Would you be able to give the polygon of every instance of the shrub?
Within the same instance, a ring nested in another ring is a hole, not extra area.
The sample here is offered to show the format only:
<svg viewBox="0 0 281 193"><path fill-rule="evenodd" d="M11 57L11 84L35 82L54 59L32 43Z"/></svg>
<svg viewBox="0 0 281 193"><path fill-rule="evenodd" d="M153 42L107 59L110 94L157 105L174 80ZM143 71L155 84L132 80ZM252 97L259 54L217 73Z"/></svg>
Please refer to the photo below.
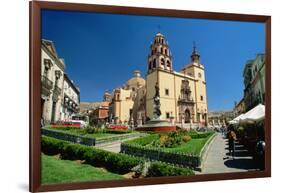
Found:
<svg viewBox="0 0 281 193"><path fill-rule="evenodd" d="M54 130L50 129L42 128L41 130L41 134L63 140L75 143L77 143L91 146L94 145L95 145L95 138L88 137L82 136L78 134L74 133L70 133L63 131Z"/></svg>
<svg viewBox="0 0 281 193"><path fill-rule="evenodd" d="M85 129L86 133L91 134L93 134L95 130L94 129L94 128L88 125L88 126L85 127Z"/></svg>
<svg viewBox="0 0 281 193"><path fill-rule="evenodd" d="M144 159L127 155L120 153L114 153L77 144L73 144L56 139L44 136L42 136L42 152L48 155L52 155L56 154L61 153L63 159L67 159L74 160L78 159L81 160L85 160L88 164L99 167L105 167L109 171L120 174L124 174L130 172L133 168L137 166L144 161ZM148 172L149 176L161 176L184 175L188 174L191 175L194 173L188 168L183 168L165 163L159 162L155 162L151 162L151 168L149 165Z"/></svg>
<svg viewBox="0 0 281 193"><path fill-rule="evenodd" d="M168 163L180 165L187 167L191 167L195 168L201 165L201 160L200 156L196 155L192 155L184 153L172 152L166 151L168 150L152 147L142 146L134 144L129 144L126 142L121 144L121 152L129 155L148 158L148 159L162 161Z"/></svg>
<svg viewBox="0 0 281 193"><path fill-rule="evenodd" d="M63 159L74 160L84 160L88 163L94 166L100 167L104 167L109 171L118 173L123 174L129 172L132 168L136 166L140 160L137 158L128 155L122 154L118 154L98 149L93 148L78 144L73 144L59 140L48 137L42 136L42 152L48 155L55 155L60 153Z"/></svg>
<svg viewBox="0 0 281 193"><path fill-rule="evenodd" d="M162 162L153 162L148 169L147 175L148 177L165 176L186 176L193 175L194 173L191 169L187 168L184 168L171 165L160 163Z"/></svg>
<svg viewBox="0 0 281 193"><path fill-rule="evenodd" d="M160 147L171 148L176 147L184 143L188 142L191 138L188 134L189 133L176 131L166 134L161 134L159 138L154 140L150 145L150 146L155 147Z"/></svg>
<svg viewBox="0 0 281 193"><path fill-rule="evenodd" d="M117 134L121 134L132 133L132 131L130 130L122 130L110 129L106 129L105 132L108 133Z"/></svg>
<svg viewBox="0 0 281 193"><path fill-rule="evenodd" d="M205 132L203 133L191 133L189 134L192 139L205 138L213 134L213 132Z"/></svg>
<svg viewBox="0 0 281 193"><path fill-rule="evenodd" d="M64 151L63 150L64 146L68 143L60 140L55 140L57 139L42 136L41 147L41 151L45 153L46 154L51 155L55 155L60 153Z"/></svg>

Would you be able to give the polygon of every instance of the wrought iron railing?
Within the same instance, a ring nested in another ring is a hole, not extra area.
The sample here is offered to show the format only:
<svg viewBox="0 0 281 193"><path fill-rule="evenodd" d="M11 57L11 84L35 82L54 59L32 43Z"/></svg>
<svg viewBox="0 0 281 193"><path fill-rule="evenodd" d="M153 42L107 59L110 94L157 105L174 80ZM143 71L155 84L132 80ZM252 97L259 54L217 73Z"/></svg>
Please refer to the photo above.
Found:
<svg viewBox="0 0 281 193"><path fill-rule="evenodd" d="M49 90L51 90L53 87L53 82L47 78L47 77L43 75L42 77L41 75L41 80L42 86L43 86Z"/></svg>
<svg viewBox="0 0 281 193"><path fill-rule="evenodd" d="M55 84L54 90L54 94L59 95L61 94L61 88L60 88L56 85Z"/></svg>

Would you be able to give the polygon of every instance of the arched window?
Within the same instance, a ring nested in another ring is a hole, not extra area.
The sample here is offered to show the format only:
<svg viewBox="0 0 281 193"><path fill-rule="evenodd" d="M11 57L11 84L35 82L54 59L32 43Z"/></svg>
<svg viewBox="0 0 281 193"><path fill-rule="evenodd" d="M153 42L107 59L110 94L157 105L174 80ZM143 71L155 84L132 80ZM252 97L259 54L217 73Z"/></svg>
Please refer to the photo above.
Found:
<svg viewBox="0 0 281 193"><path fill-rule="evenodd" d="M152 62L150 60L149 65L149 70L152 69Z"/></svg>
<svg viewBox="0 0 281 193"><path fill-rule="evenodd" d="M164 58L161 58L161 64L163 67L165 63Z"/></svg>
<svg viewBox="0 0 281 193"><path fill-rule="evenodd" d="M167 67L169 67L170 69L171 66L170 62L171 61L167 60Z"/></svg>
<svg viewBox="0 0 281 193"><path fill-rule="evenodd" d="M167 55L167 49L165 47L165 55Z"/></svg>
<svg viewBox="0 0 281 193"><path fill-rule="evenodd" d="M157 53L157 48L155 48L155 52L153 53Z"/></svg>
<svg viewBox="0 0 281 193"><path fill-rule="evenodd" d="M161 52L163 55L163 48L161 46Z"/></svg>
<svg viewBox="0 0 281 193"><path fill-rule="evenodd" d="M156 68L156 59L154 59L153 62L153 68Z"/></svg>

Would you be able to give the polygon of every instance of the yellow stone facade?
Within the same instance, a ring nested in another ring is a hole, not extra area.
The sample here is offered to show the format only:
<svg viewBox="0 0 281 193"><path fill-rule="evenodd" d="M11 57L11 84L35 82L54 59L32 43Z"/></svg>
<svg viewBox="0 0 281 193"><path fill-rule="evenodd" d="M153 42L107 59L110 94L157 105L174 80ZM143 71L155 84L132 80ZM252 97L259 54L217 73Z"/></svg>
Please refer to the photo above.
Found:
<svg viewBox="0 0 281 193"><path fill-rule="evenodd" d="M151 46L150 47L150 52L148 56L148 67L146 78L146 80L142 79L139 75L128 81L125 87L117 89L115 89L112 104L112 112L119 121L121 123L132 121L139 124L143 124L148 119L153 119L153 113L154 109L153 104L153 98L155 94L155 86L158 81L160 95L161 113L162 111L161 119L166 119L174 123L197 123L201 125L206 125L208 122L208 118L207 114L208 110L207 99L205 75L204 67L200 62L200 55L198 54L195 45L191 58L191 62L185 65L181 71L177 72L173 70L173 63L172 56L165 38L161 33L157 33ZM132 79L137 83L132 85Z"/></svg>

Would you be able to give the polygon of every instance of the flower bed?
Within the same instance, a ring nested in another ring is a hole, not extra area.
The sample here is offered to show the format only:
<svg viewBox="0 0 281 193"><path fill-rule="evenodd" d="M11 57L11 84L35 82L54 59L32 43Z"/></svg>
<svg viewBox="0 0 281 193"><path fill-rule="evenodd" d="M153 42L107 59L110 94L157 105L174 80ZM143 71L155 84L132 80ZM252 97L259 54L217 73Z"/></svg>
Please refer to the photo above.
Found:
<svg viewBox="0 0 281 193"><path fill-rule="evenodd" d="M165 162L175 164L186 166L194 168L197 168L201 166L202 157L201 152L201 148L198 154L191 153L187 152L184 152L184 148L181 152L180 150L178 153L176 148L160 148L154 147L150 145L152 143L160 137L160 135L156 134L152 134L152 135L145 137L133 140L128 141L121 144L121 152L127 154L151 159ZM207 133L209 134L205 134L199 135L201 134L194 135L196 134L192 135L195 136L195 140L199 139L199 137L206 138L206 143L213 134L214 133ZM205 141L204 139L204 144L200 146L202 148L206 147L205 146Z"/></svg>
<svg viewBox="0 0 281 193"><path fill-rule="evenodd" d="M108 125L108 129L117 130L127 130L128 128L128 126L124 125Z"/></svg>
<svg viewBox="0 0 281 193"><path fill-rule="evenodd" d="M44 136L42 136L41 144L41 148L42 152L48 155L52 155L61 154L62 159L75 160L85 160L87 164L89 164L98 167L105 167L108 171L120 174L125 174L132 171L134 167L138 166L141 162L145 161L144 159L120 153L114 153L81 145L77 144L73 144L60 140ZM194 175L193 171L189 168L184 168L169 164L155 161L152 161L148 170L147 177L165 176Z"/></svg>
<svg viewBox="0 0 281 193"><path fill-rule="evenodd" d="M201 160L199 156L194 155L190 155L183 153L168 152L158 149L160 148L155 148L145 147L134 145L123 143L121 145L121 152L127 154L135 156L147 158L149 159L161 161L174 164L191 167L194 168L199 167L201 163Z"/></svg>
<svg viewBox="0 0 281 193"><path fill-rule="evenodd" d="M81 127L81 123L73 122L60 122L62 123L51 124L51 127L57 128L58 127L71 127L80 128Z"/></svg>

